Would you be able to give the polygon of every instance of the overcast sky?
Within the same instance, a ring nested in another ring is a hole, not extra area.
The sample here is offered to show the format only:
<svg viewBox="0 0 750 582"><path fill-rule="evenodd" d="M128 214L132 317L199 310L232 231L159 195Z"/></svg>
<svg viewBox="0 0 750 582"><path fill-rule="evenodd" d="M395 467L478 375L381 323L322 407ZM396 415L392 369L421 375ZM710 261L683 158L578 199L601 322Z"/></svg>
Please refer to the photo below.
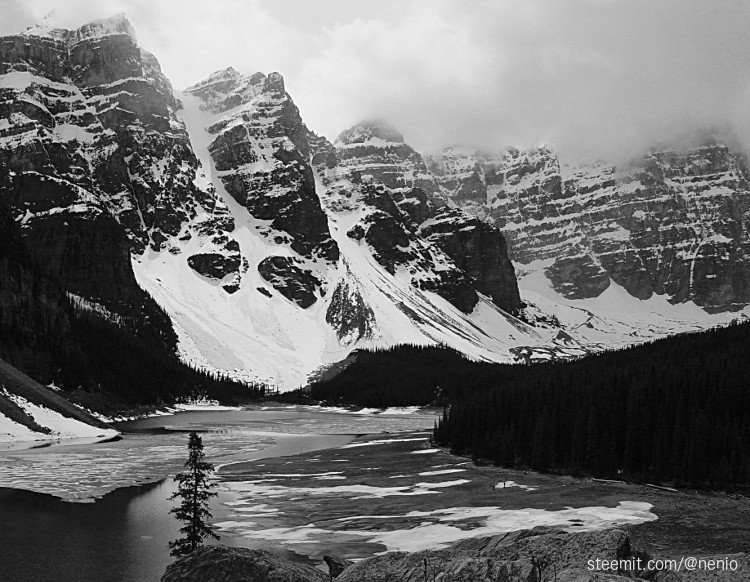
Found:
<svg viewBox="0 0 750 582"><path fill-rule="evenodd" d="M279 71L285 76L287 87L310 128L331 138L361 118L379 115L390 120L418 150L429 151L455 142L497 151L509 143L524 146L545 143L558 147L566 156L598 155L614 158L628 157L656 142L672 140L698 127L730 125L745 144L750 144L750 2L741 0L350 0L0 0L0 34L16 33L53 12L48 21L57 26L74 27L92 19L124 11L134 25L141 46L155 54L176 88L183 88L230 64L243 73Z"/></svg>

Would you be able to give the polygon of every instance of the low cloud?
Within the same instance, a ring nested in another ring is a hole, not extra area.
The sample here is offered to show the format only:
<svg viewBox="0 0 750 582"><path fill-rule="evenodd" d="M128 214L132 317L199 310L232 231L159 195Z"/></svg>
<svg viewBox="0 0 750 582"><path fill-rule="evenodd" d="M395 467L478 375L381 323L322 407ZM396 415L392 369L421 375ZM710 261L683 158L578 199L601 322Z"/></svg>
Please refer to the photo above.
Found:
<svg viewBox="0 0 750 582"><path fill-rule="evenodd" d="M221 2L120 0L73 0L62 5L55 0L5 0L9 5L1 33L16 32L54 10L48 21L70 26L115 12L125 12L134 24L142 46L155 54L177 88L192 84L217 69L231 65L244 72L279 70L310 128L331 138L361 118L380 116L390 119L417 149L427 152L455 142L497 151L507 145L553 144L567 157L594 156L622 160L658 143L672 143L706 127L732 130L746 147L750 140L750 3L730 0L500 0L428 0L365 2L282 0L271 2L230 0Z"/></svg>

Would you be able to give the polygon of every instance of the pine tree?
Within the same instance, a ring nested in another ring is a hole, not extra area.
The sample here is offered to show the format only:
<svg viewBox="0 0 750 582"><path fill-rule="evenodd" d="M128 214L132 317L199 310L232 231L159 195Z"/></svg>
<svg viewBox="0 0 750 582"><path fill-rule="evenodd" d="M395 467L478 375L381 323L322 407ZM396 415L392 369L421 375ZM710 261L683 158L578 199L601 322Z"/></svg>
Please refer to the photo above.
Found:
<svg viewBox="0 0 750 582"><path fill-rule="evenodd" d="M188 444L189 456L184 466L189 470L177 474L173 480L178 483L178 488L169 500L180 499L179 505L169 511L180 521L185 524L179 529L183 536L169 543L171 555L177 557L189 554L203 545L203 539L209 536L219 540L212 527L207 522L211 515L208 505L209 500L218 494L213 489L216 484L209 482L210 475L214 469L213 465L205 460L202 440L196 431L190 431Z"/></svg>

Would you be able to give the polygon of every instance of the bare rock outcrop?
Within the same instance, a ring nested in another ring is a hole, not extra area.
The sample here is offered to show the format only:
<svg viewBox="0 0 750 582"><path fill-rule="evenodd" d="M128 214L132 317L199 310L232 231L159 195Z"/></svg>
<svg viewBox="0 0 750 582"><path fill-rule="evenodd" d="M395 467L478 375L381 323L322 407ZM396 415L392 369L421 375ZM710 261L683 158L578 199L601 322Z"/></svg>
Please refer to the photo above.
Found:
<svg viewBox="0 0 750 582"><path fill-rule="evenodd" d="M598 530L570 533L560 528L539 527L532 530L521 530L493 536L465 539L446 549L415 552L390 552L353 563L340 558L325 556L331 577L340 582L620 582L632 581L653 582L739 582L746 579L744 573L750 565L750 556L743 554L716 557L715 567L677 570L660 560L632 547L628 533L621 529ZM227 582L232 581L285 582L329 580L329 576L308 566L289 563L266 551L210 546L199 550L169 566L161 582Z"/></svg>
<svg viewBox="0 0 750 582"><path fill-rule="evenodd" d="M421 582L425 580L451 582L622 582L635 580L659 582L706 582L710 580L725 582L744 580L742 566L747 564L747 555L732 556L737 560L738 570L692 571L676 572L667 568L658 569L648 567L651 556L632 547L628 534L622 529L569 533L561 529L541 527L488 537L467 539L449 549L411 553L393 552L361 561L348 568L337 578L337 582Z"/></svg>
<svg viewBox="0 0 750 582"><path fill-rule="evenodd" d="M307 566L287 561L265 550L255 550L214 545L203 547L171 564L161 578L161 582L328 582L329 576L320 570Z"/></svg>

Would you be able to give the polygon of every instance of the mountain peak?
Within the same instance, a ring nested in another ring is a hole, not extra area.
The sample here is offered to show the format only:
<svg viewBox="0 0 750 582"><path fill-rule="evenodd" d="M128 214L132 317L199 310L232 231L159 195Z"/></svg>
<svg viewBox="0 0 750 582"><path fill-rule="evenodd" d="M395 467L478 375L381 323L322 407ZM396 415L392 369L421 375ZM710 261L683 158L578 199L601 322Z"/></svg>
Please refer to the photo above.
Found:
<svg viewBox="0 0 750 582"><path fill-rule="evenodd" d="M217 113L228 110L248 102L264 92L284 91L284 81L278 73L272 73L268 75L258 72L251 75L244 75L232 67L228 67L214 72L205 79L185 89L184 92L194 95L202 99L205 107Z"/></svg>
<svg viewBox="0 0 750 582"><path fill-rule="evenodd" d="M390 124L382 118L372 118L360 122L348 129L344 131L337 137L336 142L342 144L346 145L358 143L364 143L376 139L388 142L404 143L404 138L402 134Z"/></svg>
<svg viewBox="0 0 750 582"><path fill-rule="evenodd" d="M189 93L202 93L209 89L214 92L225 94L236 92L249 93L254 95L264 91L272 92L276 91L281 92L285 91L284 79L280 73L274 72L267 75L258 71L251 75L245 75L230 66L212 73L205 79L185 89Z"/></svg>
<svg viewBox="0 0 750 582"><path fill-rule="evenodd" d="M263 90L268 91L285 92L285 85L284 80L281 74L277 72L271 72L266 78L263 84Z"/></svg>
<svg viewBox="0 0 750 582"><path fill-rule="evenodd" d="M231 66L224 69L218 70L210 74L207 79L198 84L208 82L222 80L232 79L236 79L242 76L236 69Z"/></svg>
<svg viewBox="0 0 750 582"><path fill-rule="evenodd" d="M119 13L112 16L91 21L75 29L70 29L54 26L54 13L44 19L43 23L32 26L20 33L22 36L51 38L71 44L86 40L90 40L108 36L124 34L131 38L134 44L138 44L134 28L124 13Z"/></svg>
<svg viewBox="0 0 750 582"><path fill-rule="evenodd" d="M89 22L78 28L75 32L75 40L78 41L107 36L122 34L129 36L136 45L137 43L137 38L133 27L125 13L119 13L109 17Z"/></svg>

